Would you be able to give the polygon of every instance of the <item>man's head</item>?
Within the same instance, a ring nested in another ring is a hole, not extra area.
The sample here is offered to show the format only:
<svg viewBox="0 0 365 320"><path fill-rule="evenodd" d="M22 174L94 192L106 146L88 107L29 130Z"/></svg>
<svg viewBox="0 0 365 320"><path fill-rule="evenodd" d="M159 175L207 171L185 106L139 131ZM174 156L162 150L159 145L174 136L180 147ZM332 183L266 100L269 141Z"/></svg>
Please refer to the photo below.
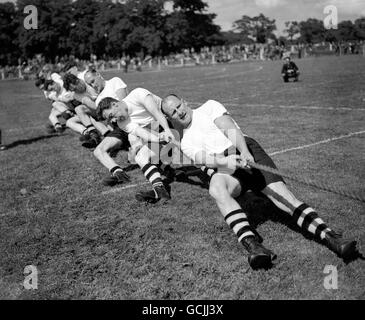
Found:
<svg viewBox="0 0 365 320"><path fill-rule="evenodd" d="M66 64L62 70L65 73L69 73L74 75L77 76L78 72L78 68L75 62L71 61L67 63Z"/></svg>
<svg viewBox="0 0 365 320"><path fill-rule="evenodd" d="M52 91L60 92L61 88L59 84L56 82L52 80L45 80L43 87L44 90L49 92Z"/></svg>
<svg viewBox="0 0 365 320"><path fill-rule="evenodd" d="M126 103L122 101L117 100L113 98L108 97L101 100L96 111L98 119L102 120L106 120L109 122L115 122L122 121L120 122L127 120L129 116L128 113L128 107Z"/></svg>
<svg viewBox="0 0 365 320"><path fill-rule="evenodd" d="M35 86L39 89L42 90L44 90L44 87L46 79L43 77L38 78L35 82Z"/></svg>
<svg viewBox="0 0 365 320"><path fill-rule="evenodd" d="M89 85L99 94L104 90L105 86L105 80L101 75L101 74L94 69L92 69L88 71L85 73L84 79L85 77L85 82Z"/></svg>
<svg viewBox="0 0 365 320"><path fill-rule="evenodd" d="M291 60L292 59L288 56L287 55L284 59L284 61L287 65Z"/></svg>
<svg viewBox="0 0 365 320"><path fill-rule="evenodd" d="M183 127L183 128L187 128L191 124L192 118L192 110L187 105L186 101L173 94L171 94L163 99L162 104L162 112L167 116L169 120Z"/></svg>
<svg viewBox="0 0 365 320"><path fill-rule="evenodd" d="M75 92L79 94L85 93L86 91L86 84L80 79L74 75L70 73L66 73L63 77L64 87L67 91Z"/></svg>

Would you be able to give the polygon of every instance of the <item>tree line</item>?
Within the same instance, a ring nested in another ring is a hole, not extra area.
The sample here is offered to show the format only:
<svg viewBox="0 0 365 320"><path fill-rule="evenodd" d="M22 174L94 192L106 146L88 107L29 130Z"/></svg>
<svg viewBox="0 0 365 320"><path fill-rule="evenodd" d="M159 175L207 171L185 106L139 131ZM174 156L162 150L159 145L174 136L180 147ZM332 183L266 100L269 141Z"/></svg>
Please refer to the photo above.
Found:
<svg viewBox="0 0 365 320"><path fill-rule="evenodd" d="M19 0L15 2L0 3L0 65L16 64L19 58L33 57L41 52L48 60L53 60L57 57L73 55L82 59L89 59L91 53L97 56L118 57L123 55L138 56L163 56L170 53L179 52L186 48L194 48L197 52L201 47L243 42L252 42L265 43L270 40L278 41L274 33L277 22L261 14L255 17L244 16L233 23L231 32L223 32L214 22L216 14L207 12L208 4L201 0L61 0ZM322 20L310 19L301 22L291 21L287 23L287 41L299 41L309 43L319 41L345 41L365 38L365 17L354 22L348 21L340 22L338 30L325 31ZM23 9L29 5L36 6L38 13L38 30L26 30L22 24L26 16Z"/></svg>

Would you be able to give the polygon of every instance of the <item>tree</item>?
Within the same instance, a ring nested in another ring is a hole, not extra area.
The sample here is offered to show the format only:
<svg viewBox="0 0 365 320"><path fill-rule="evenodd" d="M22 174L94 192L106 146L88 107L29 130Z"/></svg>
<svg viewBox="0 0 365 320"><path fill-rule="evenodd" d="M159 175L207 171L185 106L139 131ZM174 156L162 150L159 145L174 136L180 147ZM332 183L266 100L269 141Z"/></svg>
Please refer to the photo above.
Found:
<svg viewBox="0 0 365 320"><path fill-rule="evenodd" d="M243 36L249 37L255 40L255 42L262 43L266 43L269 38L275 38L273 32L276 28L275 19L271 20L265 16L262 13L258 16L252 17L252 18L246 15L242 16L242 18L234 22L233 28L241 32Z"/></svg>
<svg viewBox="0 0 365 320"><path fill-rule="evenodd" d="M354 24L355 34L356 38L360 40L365 40L365 17L361 18L360 18L356 20L355 20Z"/></svg>
<svg viewBox="0 0 365 320"><path fill-rule="evenodd" d="M71 6L71 30L69 34L69 45L71 49L71 53L79 57L84 58L89 58L90 54L94 52L93 44L95 43L95 38L93 38L94 28L94 23L101 9L101 2L96 0L78 0L73 2ZM70 6L67 10L70 11Z"/></svg>
<svg viewBox="0 0 365 320"><path fill-rule="evenodd" d="M165 24L164 9L164 0L128 0L126 3L126 9L129 14L128 17L132 27L126 37L126 41L124 45L127 52L139 53L143 57L147 54L153 55L158 54L164 42L164 28Z"/></svg>
<svg viewBox="0 0 365 320"><path fill-rule="evenodd" d="M288 34L288 38L289 38L291 42L295 36L300 34L300 27L298 22L296 21L288 21L284 23L286 28L284 31Z"/></svg>
<svg viewBox="0 0 365 320"><path fill-rule="evenodd" d="M300 38L303 42L310 43L315 43L320 42L325 40L325 29L322 21L315 19L311 18L306 21L303 21L299 23L301 37Z"/></svg>
<svg viewBox="0 0 365 320"><path fill-rule="evenodd" d="M68 41L69 37L71 12L70 13L71 0L58 1L56 0L18 0L17 4L18 10L17 14L18 24L17 35L18 33L17 42L24 56L31 57L37 54L41 53L48 58L53 58L58 55L68 54L69 50ZM32 5L36 7L38 11L38 29L34 30L26 30L23 26L23 20L25 16L23 12L26 5Z"/></svg>
<svg viewBox="0 0 365 320"><path fill-rule="evenodd" d="M120 57L126 49L125 44L127 34L133 30L133 26L131 22L128 18L128 13L124 4L118 3L106 2L101 5L102 6L101 10L95 19L93 27L93 35L92 39L93 43L93 50L97 56L101 56L104 54L114 57Z"/></svg>
<svg viewBox="0 0 365 320"><path fill-rule="evenodd" d="M223 40L220 34L220 26L215 25L213 21L216 16L217 15L205 13L208 6L206 3L200 0L174 0L173 7L174 11L166 16L165 32L166 34L166 44L165 51L179 51L185 48L191 48L198 49L203 46L222 44Z"/></svg>
<svg viewBox="0 0 365 320"><path fill-rule="evenodd" d="M14 3L6 2L8 3L0 3L0 49L1 47L0 56L0 65L15 64L18 57L16 53L18 51L15 42L17 25L18 21L16 19L16 9Z"/></svg>

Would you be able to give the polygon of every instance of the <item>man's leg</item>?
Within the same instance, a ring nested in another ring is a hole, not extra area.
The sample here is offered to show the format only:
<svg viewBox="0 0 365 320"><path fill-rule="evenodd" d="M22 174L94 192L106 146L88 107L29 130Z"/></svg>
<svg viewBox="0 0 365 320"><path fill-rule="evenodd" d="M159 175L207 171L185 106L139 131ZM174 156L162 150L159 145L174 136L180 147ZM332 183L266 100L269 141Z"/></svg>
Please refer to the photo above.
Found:
<svg viewBox="0 0 365 320"><path fill-rule="evenodd" d="M108 131L110 131L109 129L104 123L97 121L92 117L90 117L90 119L92 124L99 133L104 136Z"/></svg>
<svg viewBox="0 0 365 320"><path fill-rule="evenodd" d="M103 181L103 185L113 186L119 183L129 182L130 180L129 176L125 173L123 169L113 160L109 154L109 152L116 148L120 148L124 142L117 137L107 136L102 141L97 147L94 151L94 155L99 161L102 165L108 169L111 175Z"/></svg>
<svg viewBox="0 0 365 320"><path fill-rule="evenodd" d="M66 126L72 130L82 135L83 133L86 129L81 123L81 122L78 116L77 115L73 117L68 119L66 122Z"/></svg>
<svg viewBox="0 0 365 320"><path fill-rule="evenodd" d="M214 198L218 206L218 207L226 222L234 232L238 238L238 240L246 249L249 253L249 263L254 269L259 268L268 268L276 257L274 253L259 244L244 212L241 207L234 198L240 195L241 189L239 181L233 177L225 174L216 174L211 177L209 191L210 195Z"/></svg>
<svg viewBox="0 0 365 320"><path fill-rule="evenodd" d="M356 250L356 242L351 240L346 240L329 228L313 209L306 204L300 201L290 192L285 183L280 181L278 182L272 183L265 187L262 191L279 209L291 215L299 227L303 229L303 230L312 234L318 239L323 241L335 252L340 256L345 258L352 255Z"/></svg>
<svg viewBox="0 0 365 320"><path fill-rule="evenodd" d="M99 134L93 124L92 119L91 121L90 111L87 107L83 105L80 105L75 108L75 111L81 122L85 127L86 128L82 135L83 146L87 148L95 148L100 142L100 138Z"/></svg>
<svg viewBox="0 0 365 320"><path fill-rule="evenodd" d="M62 126L58 118L62 116L63 112L67 111L68 110L66 106L61 102L54 102L52 105L52 107L50 115L49 114L49 119L52 125L56 132L61 133L64 131Z"/></svg>
<svg viewBox="0 0 365 320"><path fill-rule="evenodd" d="M146 194L142 192L136 194L136 199L139 201L145 201L154 203L162 199L162 200L166 201L171 199L171 198L164 185L161 174L158 167L158 164L155 164L151 159L157 156L145 145L143 145L135 157L135 161L141 169L146 179L151 183L154 192L151 199L148 192ZM144 196L147 195L147 197Z"/></svg>
<svg viewBox="0 0 365 320"><path fill-rule="evenodd" d="M137 163L143 173L145 177L151 184L153 188L153 191L142 192L138 192L135 197L139 201L144 202L155 203L160 200L167 201L171 199L171 198L163 183L161 174L158 167L159 163L157 154L150 149L147 145L143 143L141 139L131 134L130 133L128 137L131 147L129 153L129 161L132 163Z"/></svg>

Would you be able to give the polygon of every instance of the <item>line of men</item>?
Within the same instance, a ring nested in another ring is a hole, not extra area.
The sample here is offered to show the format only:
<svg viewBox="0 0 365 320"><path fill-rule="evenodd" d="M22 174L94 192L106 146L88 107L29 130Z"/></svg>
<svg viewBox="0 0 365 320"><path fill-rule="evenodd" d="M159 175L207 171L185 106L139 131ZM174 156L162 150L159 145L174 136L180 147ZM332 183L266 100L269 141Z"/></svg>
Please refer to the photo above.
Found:
<svg viewBox="0 0 365 320"><path fill-rule="evenodd" d="M182 154L184 164L189 163L199 167L209 178L209 193L215 201L222 215L248 253L248 262L253 269L270 268L276 258L276 254L264 246L251 226L245 213L236 198L248 190L264 195L280 209L289 215L304 232L308 232L342 258L347 259L357 252L356 241L349 239L334 231L321 219L313 208L298 199L291 193L282 177L271 173L251 168L249 164L254 162L273 168L277 167L257 141L243 133L224 106L217 101L209 100L197 109L192 110L183 99L172 93L163 99L144 88L136 88L128 94L126 84L117 77L107 81L95 70L87 70L81 78L74 70L68 70L62 78L64 90L73 93L73 99L79 103L76 108L73 122L82 123L84 129L81 134L90 133L87 129L96 130L103 140L95 142L94 156L110 171L110 178L116 182L127 182L131 179L110 156L109 151L122 146L128 151L128 157L131 162L136 163L153 188L149 191L141 191L136 194L136 200L155 203L159 201L165 202L170 200L171 196L162 179L161 164L171 164L162 160L162 154L168 154L170 159ZM91 137L88 142L93 141L95 137ZM66 123L72 130L72 125Z"/></svg>

